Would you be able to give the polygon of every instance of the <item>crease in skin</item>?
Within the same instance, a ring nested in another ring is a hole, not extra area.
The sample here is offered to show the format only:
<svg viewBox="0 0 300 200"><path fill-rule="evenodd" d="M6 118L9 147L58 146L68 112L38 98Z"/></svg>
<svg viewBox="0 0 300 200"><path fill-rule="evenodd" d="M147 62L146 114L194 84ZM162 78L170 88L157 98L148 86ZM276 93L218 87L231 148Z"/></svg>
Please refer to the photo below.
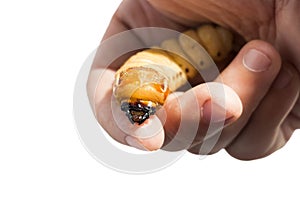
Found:
<svg viewBox="0 0 300 200"><path fill-rule="evenodd" d="M236 31L239 35L243 35L246 40L249 41L253 39L261 38L267 41L274 41L275 35L275 31L270 31L264 28L276 23L273 21L275 6L275 2L268 11L263 13L258 10L257 14L261 16L257 18L261 19L263 20L256 21L252 18L247 17L247 13L250 12L247 7L251 7L253 3L251 1L243 2L235 2L234 7L228 4L220 4L220 2L214 1L200 1L196 3L196 1L183 1L172 4L174 2L169 2L165 8L161 8L155 4L155 1L149 1L154 5L163 12L167 12L171 13L171 18L176 18L176 12L173 11L176 6L182 8L187 9L191 12L183 15L185 16L180 15L180 17L185 19L185 23L186 23L192 26L195 26L200 23L207 22L213 22ZM243 10L245 14L239 14L238 16L236 10ZM260 4L261 8L266 6L264 2L261 2ZM192 13L197 13L196 17L192 17ZM201 8L201 13L197 12ZM193 21L192 23L188 23L188 21ZM212 12L211 6L214 8ZM245 27L244 24L249 24ZM197 19L196 21L192 19ZM276 30L276 27L273 29Z"/></svg>
<svg viewBox="0 0 300 200"><path fill-rule="evenodd" d="M198 20L191 20L194 19L198 19L198 17L196 16L190 18L190 19L183 16L183 8L179 6L178 5L178 1L160 1L148 0L148 1L151 5L153 7L164 16L170 19L183 27L187 28L188 27L194 27L200 24ZM172 7L172 12L169 10L168 9L171 5ZM208 20L203 19L201 22L207 22ZM188 12L189 13L186 13L190 15L194 13Z"/></svg>
<svg viewBox="0 0 300 200"><path fill-rule="evenodd" d="M201 69L205 69L211 66L206 54L203 50L199 43L200 42L216 62L222 60L228 56L232 50L233 37L231 33L222 27L210 25L203 25L194 30L192 29L181 34L178 38L174 38L168 42L161 42L162 48L158 47L142 51L130 57L119 69L116 73L113 90L114 95L121 106L121 110L125 112L128 118L131 123L136 123L140 125L146 121L151 115L155 114L156 110L163 106L166 99L170 93L175 91L197 75L197 71L194 66L197 66ZM176 51L172 54L166 50ZM196 41L190 38L191 35Z"/></svg>

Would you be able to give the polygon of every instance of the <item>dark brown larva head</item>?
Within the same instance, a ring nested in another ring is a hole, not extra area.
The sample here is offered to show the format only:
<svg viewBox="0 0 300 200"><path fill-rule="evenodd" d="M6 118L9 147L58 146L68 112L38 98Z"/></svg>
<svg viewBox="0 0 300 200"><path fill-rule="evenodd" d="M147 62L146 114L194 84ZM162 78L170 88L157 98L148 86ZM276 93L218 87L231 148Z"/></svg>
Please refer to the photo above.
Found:
<svg viewBox="0 0 300 200"><path fill-rule="evenodd" d="M126 115L132 124L137 123L140 125L152 115L155 113L155 107L153 107L137 101L138 102L133 103L123 102L121 105L121 110L125 112L126 114Z"/></svg>

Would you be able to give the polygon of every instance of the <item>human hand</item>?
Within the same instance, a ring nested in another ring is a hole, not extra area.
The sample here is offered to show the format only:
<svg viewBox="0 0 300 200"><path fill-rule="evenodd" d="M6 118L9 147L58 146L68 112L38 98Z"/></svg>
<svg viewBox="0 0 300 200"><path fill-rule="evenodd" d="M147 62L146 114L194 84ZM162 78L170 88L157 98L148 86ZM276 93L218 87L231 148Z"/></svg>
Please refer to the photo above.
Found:
<svg viewBox="0 0 300 200"><path fill-rule="evenodd" d="M217 152L224 147L232 156L242 159L252 159L265 156L273 152L285 144L295 129L299 127L299 75L300 61L296 54L300 49L299 45L294 44L296 37L300 31L296 23L300 22L290 20L291 24L285 24L283 16L292 19L297 19L299 4L295 1L290 1L286 4L280 4L281 1L276 2L248 2L232 1L224 3L223 1L170 1L124 1L116 13L104 37L106 39L115 34L131 28L154 26L163 27L181 31L205 22L213 22L229 28L250 42L246 44L243 48L217 79L222 79L223 83L233 89L235 93L225 86L226 100L225 104L228 120L217 143L211 153ZM177 125L188 108L182 108L182 112L173 112L178 101L182 102L189 101L189 93L199 94L198 104L200 108L211 98L206 91L205 87L202 83L176 99L169 98L163 109L167 114L164 130L150 138L133 140L137 146L151 150L160 148L167 138L173 138L178 129ZM97 119L110 135L118 141L125 144L132 143L125 140L128 136L114 123L111 108L111 93L114 71L118 64L105 71L102 80L99 84L101 91L97 93L94 99L95 107L95 113L102 113L97 115ZM193 123L199 123L200 127L191 147L186 147L184 143L179 148L187 148L194 153L198 153L205 133L205 128L210 121L210 110L204 109L202 118L208 118L208 122L204 120L198 121L189 121ZM92 68L100 71L103 66L98 62L102 55L98 53ZM283 33L289 29L289 35ZM262 70L263 63L267 69ZM260 53L254 51L250 49L257 49ZM248 68L254 67L255 72ZM249 64L247 69L244 64ZM164 131L167 137L164 139ZM183 134L189 135L189 131ZM254 61L259 59L259 63ZM236 97L235 92L240 97ZM260 40L250 41L254 39Z"/></svg>

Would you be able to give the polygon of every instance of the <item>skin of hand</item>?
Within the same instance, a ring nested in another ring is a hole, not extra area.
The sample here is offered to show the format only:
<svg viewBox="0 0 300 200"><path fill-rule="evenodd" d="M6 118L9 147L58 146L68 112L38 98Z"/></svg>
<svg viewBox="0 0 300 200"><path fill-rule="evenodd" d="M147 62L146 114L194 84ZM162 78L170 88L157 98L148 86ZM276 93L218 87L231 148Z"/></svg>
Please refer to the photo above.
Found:
<svg viewBox="0 0 300 200"><path fill-rule="evenodd" d="M299 98L300 84L299 72L300 68L300 41L298 37L300 33L300 23L299 19L300 1L296 0L245 1L233 0L224 1L220 0L187 0L183 1L175 0L125 0L121 4L112 19L103 39L104 40L116 34L133 28L144 27L162 27L180 31L199 26L200 24L209 22L218 24L227 28L245 39L246 43L243 47L216 80L221 80L226 85L225 90L226 97L225 108L218 107L218 103L210 97L205 84L197 85L185 93L181 93L174 99L176 93L169 96L163 109L157 115L159 119L164 119L164 130L157 129L157 134L150 138L143 138L131 137L114 122L111 107L112 83L114 79L114 74L123 59L111 65L109 70L104 70L100 61L103 56L100 49L96 54L87 86L91 101L98 121L113 138L122 143L142 149L153 150L164 147L179 131L178 125L182 119L188 124L197 124L199 128L196 136L193 141L192 145L185 144L184 139L189 138L188 128L181 131L182 139L175 148L165 150L176 150L185 149L196 154L203 154L200 150L208 123L218 123L218 116L211 116L211 106L226 112L225 126L213 149L205 153L212 154L224 148L233 157L244 160L249 160L264 157L279 149L288 141L295 129L300 128L300 102ZM197 121L192 118L184 118L191 108L182 106L180 111L179 105L188 105L189 101L193 101L190 96L197 99L198 106L202 109L201 121ZM92 71L96 71L104 77L97 83L101 88L101 92L96 91L95 96L91 97L94 92L92 83L95 78Z"/></svg>

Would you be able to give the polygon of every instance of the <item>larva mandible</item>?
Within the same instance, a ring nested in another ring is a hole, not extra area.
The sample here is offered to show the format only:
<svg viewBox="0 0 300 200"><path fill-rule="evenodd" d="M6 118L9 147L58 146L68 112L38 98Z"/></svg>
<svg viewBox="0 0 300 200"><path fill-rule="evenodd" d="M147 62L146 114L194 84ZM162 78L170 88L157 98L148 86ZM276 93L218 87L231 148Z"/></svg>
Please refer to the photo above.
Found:
<svg viewBox="0 0 300 200"><path fill-rule="evenodd" d="M158 109L163 105L169 93L174 91L186 83L187 80L196 76L197 70L188 62L183 58L188 58L191 62L199 64L203 68L207 67L203 61L202 50L196 49L200 46L194 45L195 41L201 44L207 51L214 61L220 61L227 57L232 50L233 36L231 32L219 26L215 26L209 24L200 26L196 29L191 29L180 34L178 38L174 38L163 41L160 45L161 49L153 48L141 51L129 58L120 68L116 73L115 80L113 87L113 93L117 101L121 106L121 110L125 112L129 120L133 123L141 124L151 116ZM177 54L171 53L169 51L177 52Z"/></svg>

